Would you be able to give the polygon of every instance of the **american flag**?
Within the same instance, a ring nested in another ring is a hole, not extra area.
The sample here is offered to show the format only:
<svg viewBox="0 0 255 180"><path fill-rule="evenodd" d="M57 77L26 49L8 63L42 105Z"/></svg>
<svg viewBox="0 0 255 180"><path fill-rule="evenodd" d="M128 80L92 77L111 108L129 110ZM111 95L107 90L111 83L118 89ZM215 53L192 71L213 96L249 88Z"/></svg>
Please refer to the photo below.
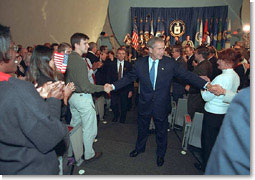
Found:
<svg viewBox="0 0 255 180"><path fill-rule="evenodd" d="M132 44L135 50L139 49L138 48L138 32L136 23L135 21L132 35Z"/></svg>
<svg viewBox="0 0 255 180"><path fill-rule="evenodd" d="M55 52L54 53L54 62L57 68L60 72L64 74L66 71L68 59L68 55L66 54Z"/></svg>

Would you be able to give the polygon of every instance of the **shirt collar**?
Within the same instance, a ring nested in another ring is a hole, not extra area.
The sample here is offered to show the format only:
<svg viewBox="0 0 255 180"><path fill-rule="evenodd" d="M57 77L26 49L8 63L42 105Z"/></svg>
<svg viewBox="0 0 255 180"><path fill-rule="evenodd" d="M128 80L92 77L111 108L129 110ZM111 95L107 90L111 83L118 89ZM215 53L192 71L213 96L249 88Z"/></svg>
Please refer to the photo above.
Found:
<svg viewBox="0 0 255 180"><path fill-rule="evenodd" d="M87 51L89 52L95 55L96 54L92 51Z"/></svg>
<svg viewBox="0 0 255 180"><path fill-rule="evenodd" d="M11 76L10 74L7 74L3 72L0 72L0 81L8 81Z"/></svg>
<svg viewBox="0 0 255 180"><path fill-rule="evenodd" d="M117 62L123 64L124 62L124 60L120 61L121 60L117 59Z"/></svg>
<svg viewBox="0 0 255 180"><path fill-rule="evenodd" d="M180 57L180 56L175 59L177 61Z"/></svg>
<svg viewBox="0 0 255 180"><path fill-rule="evenodd" d="M151 62L155 61L157 63L159 60L158 59L154 60L149 56L149 62L153 63Z"/></svg>

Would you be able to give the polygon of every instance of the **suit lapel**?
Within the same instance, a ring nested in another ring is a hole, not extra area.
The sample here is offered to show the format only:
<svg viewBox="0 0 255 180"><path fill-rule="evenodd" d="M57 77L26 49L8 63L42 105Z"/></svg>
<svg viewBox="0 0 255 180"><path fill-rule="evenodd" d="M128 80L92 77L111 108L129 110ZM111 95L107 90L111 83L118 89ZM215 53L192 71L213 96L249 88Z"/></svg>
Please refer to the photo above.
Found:
<svg viewBox="0 0 255 180"><path fill-rule="evenodd" d="M118 72L117 63L117 59L114 63L114 69L113 73L114 71L117 75L118 77Z"/></svg>
<svg viewBox="0 0 255 180"><path fill-rule="evenodd" d="M161 75L162 77L162 71L164 71L164 62L163 58L160 60L159 60L157 72L156 84L155 85L155 91L157 88L157 84L158 84L160 79L162 79Z"/></svg>
<svg viewBox="0 0 255 180"><path fill-rule="evenodd" d="M123 77L125 73L126 75L127 68L127 64L128 62L124 60L124 65L123 69L124 67L123 72Z"/></svg>
<svg viewBox="0 0 255 180"><path fill-rule="evenodd" d="M149 55L144 62L143 74L145 75L145 79L148 85L152 88L153 88L150 80L149 69Z"/></svg>

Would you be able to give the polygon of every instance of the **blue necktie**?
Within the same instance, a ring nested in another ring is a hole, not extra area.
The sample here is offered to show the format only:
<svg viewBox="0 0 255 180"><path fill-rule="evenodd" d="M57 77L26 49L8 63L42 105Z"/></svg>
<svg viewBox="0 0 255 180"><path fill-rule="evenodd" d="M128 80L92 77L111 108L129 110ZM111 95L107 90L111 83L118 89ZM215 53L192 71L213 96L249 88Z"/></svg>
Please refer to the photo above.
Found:
<svg viewBox="0 0 255 180"><path fill-rule="evenodd" d="M155 62L154 60L151 68L150 71L150 80L152 84L153 89L154 89L155 75Z"/></svg>

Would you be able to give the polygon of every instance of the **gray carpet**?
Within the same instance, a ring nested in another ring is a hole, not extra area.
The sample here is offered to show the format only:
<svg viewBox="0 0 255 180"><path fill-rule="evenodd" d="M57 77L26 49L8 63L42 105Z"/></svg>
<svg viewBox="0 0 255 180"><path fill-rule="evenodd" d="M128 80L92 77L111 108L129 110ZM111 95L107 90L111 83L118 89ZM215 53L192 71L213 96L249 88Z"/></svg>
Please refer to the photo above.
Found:
<svg viewBox="0 0 255 180"><path fill-rule="evenodd" d="M165 158L165 164L161 167L156 166L156 148L155 135L153 134L149 136L146 147L146 151L134 158L129 158L129 153L134 149L137 136L137 126L136 119L137 115L136 108L134 108L128 112L126 123L122 124L118 122L110 122L113 116L113 112L106 111L105 119L109 122L106 124L99 123L98 132L98 142L94 143L94 150L103 152L103 156L98 159L91 162L83 162L79 167L75 166L73 171L73 175L78 175L79 170L85 170L84 175L199 175L203 173L194 168L193 163L197 162L194 156L189 152L185 155L181 155L181 143L177 136L182 136L182 132L175 132L171 130L168 134L168 146Z"/></svg>

